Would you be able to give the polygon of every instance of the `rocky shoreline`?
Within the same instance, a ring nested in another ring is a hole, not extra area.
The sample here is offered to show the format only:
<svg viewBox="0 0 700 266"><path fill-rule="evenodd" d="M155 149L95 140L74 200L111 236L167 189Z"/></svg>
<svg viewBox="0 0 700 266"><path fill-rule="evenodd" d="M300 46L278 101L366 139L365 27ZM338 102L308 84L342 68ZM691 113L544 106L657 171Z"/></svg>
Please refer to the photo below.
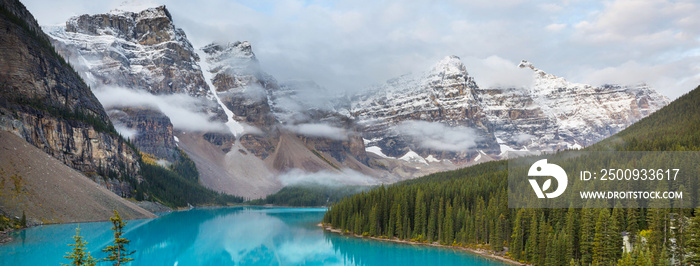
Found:
<svg viewBox="0 0 700 266"><path fill-rule="evenodd" d="M336 229L322 223L320 223L316 226L322 227L326 231L343 235L347 235L360 238L366 238L374 240L383 241L406 244L415 245L420 245L454 249L461 250L471 253L479 255L487 258L496 260L512 265L530 265L525 263L519 262L512 259L497 255L487 250L483 249L477 249L465 247L443 245L434 243L427 243L417 242L406 240L402 240L394 238L392 239L375 237L358 235L353 233L343 233L340 229Z"/></svg>

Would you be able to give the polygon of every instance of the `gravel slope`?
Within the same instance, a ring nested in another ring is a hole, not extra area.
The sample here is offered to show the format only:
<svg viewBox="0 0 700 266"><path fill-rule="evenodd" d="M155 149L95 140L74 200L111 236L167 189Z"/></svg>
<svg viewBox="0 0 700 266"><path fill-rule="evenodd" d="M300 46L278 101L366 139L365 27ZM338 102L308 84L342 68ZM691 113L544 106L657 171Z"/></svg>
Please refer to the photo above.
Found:
<svg viewBox="0 0 700 266"><path fill-rule="evenodd" d="M0 131L0 210L12 216L21 216L24 211L30 224L80 222L108 220L113 214L113 209L117 210L124 219L132 219L155 218L154 214L128 201L100 186L82 174L64 164L28 143L23 139L7 131Z"/></svg>

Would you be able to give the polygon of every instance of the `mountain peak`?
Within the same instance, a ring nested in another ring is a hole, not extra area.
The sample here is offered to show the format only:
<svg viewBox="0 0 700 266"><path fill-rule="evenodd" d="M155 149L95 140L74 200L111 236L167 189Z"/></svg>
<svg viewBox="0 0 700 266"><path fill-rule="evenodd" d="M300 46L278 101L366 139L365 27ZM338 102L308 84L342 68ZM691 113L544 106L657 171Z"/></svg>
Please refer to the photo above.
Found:
<svg viewBox="0 0 700 266"><path fill-rule="evenodd" d="M556 80L560 85L564 85L568 83L567 82L564 78L551 74L548 73L535 67L532 63L526 60L521 60L521 61L518 65L519 68L528 68L534 71L535 73L535 79L537 84L539 82L537 81L548 80Z"/></svg>
<svg viewBox="0 0 700 266"><path fill-rule="evenodd" d="M176 29L173 23L171 15L164 5L152 7L138 11L116 9L104 14L98 14L92 15L86 14L70 18L66 23L65 31L70 32L86 34L95 36L104 35L110 35L143 44L150 45L178 39L184 38L184 32L180 29ZM134 7L126 8L127 9L134 9Z"/></svg>
<svg viewBox="0 0 700 266"><path fill-rule="evenodd" d="M165 5L155 6L142 6L121 6L109 11L107 14L114 16L130 17L135 20L148 19L161 18L165 18L171 22L172 22L172 17Z"/></svg>
<svg viewBox="0 0 700 266"><path fill-rule="evenodd" d="M467 75L466 68L459 57L454 55L450 55L445 57L436 63L433 67L431 73L439 73L448 75L453 74L460 74Z"/></svg>
<svg viewBox="0 0 700 266"><path fill-rule="evenodd" d="M529 62L526 60L521 60L521 61L518 66L520 68L529 68L534 70L536 69L533 64Z"/></svg>
<svg viewBox="0 0 700 266"><path fill-rule="evenodd" d="M172 18L170 14L165 5L159 4L154 3L150 1L134 0L127 0L120 3L119 6L109 12L111 14L118 15L122 14L131 13L136 14L142 17L166 17L172 21Z"/></svg>
<svg viewBox="0 0 700 266"><path fill-rule="evenodd" d="M254 61L258 61L257 60L254 53L253 53L251 44L247 41L238 41L231 43L232 42L224 43L211 43L203 47L202 50L208 54L212 55L217 54L225 55L229 57L241 59L246 59Z"/></svg>

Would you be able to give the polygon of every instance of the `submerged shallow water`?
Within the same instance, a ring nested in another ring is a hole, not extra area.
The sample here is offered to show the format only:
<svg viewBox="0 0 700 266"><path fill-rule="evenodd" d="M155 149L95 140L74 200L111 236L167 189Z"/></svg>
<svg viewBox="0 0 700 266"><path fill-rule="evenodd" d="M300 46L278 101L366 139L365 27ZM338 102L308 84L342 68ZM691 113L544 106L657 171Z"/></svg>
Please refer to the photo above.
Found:
<svg viewBox="0 0 700 266"><path fill-rule="evenodd" d="M138 251L132 256L135 260L129 265L166 265L170 266L199 265L410 265L502 265L502 263L473 254L452 249L410 245L350 237L327 232L316 226L322 219L325 209L315 208L288 208L233 207L225 208L196 209L171 213L155 219L128 221L124 236L131 241L128 249ZM67 245L74 242L75 228L79 226L81 234L88 243L87 247L93 256L100 258L106 257L101 249L110 244L112 236L111 224L106 222L71 224L39 226L13 233L13 241L0 246L0 265L57 265L70 262L62 256L72 248Z"/></svg>

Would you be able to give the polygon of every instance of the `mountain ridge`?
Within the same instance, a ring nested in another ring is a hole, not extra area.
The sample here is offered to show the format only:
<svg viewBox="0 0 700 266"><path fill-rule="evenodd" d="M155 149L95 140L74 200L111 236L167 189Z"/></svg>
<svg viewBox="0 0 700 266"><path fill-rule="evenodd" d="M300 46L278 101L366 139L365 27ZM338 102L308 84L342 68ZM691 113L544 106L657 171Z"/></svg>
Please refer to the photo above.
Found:
<svg viewBox="0 0 700 266"><path fill-rule="evenodd" d="M597 87L569 83L552 75L558 85L541 83L528 88L480 88L458 56L446 56L420 75L404 75L365 90L370 92L349 97L321 87L311 81L280 82L262 69L250 42L210 43L199 49L194 49L183 31L176 27L166 8L161 6L137 12L114 11L104 14L78 16L68 20L64 29L55 29L50 32L61 53L76 59L87 80L95 81L96 90L110 90L112 84L145 91L159 97L180 93L188 94L199 101L198 107L191 110L212 123L219 124L221 129L185 129L169 125L165 118L176 119L157 108L139 113L122 106L111 107L110 118L136 133L134 142L144 151L166 161L176 160L177 149L182 147L204 173L201 180L211 188L225 193L245 193L245 197L262 197L282 187L275 176L299 169L310 172L350 169L363 173L383 182L391 182L486 161L507 158L510 151L523 150L538 152L587 146L619 130L663 105L664 101L651 101L654 91L646 87ZM611 96L600 101L621 102L617 105L603 105L593 100L600 108L581 116L581 105L591 103L577 99L605 91ZM547 107L557 101L567 101L580 108L573 110ZM243 161L255 166L252 171L237 171ZM186 75L164 75L159 69L175 68L171 72ZM129 56L113 55L110 49L115 49ZM168 130L157 130L155 125L163 125ZM577 130L580 125L592 129ZM145 51L156 51L147 57ZM606 115L597 115L607 108Z"/></svg>

